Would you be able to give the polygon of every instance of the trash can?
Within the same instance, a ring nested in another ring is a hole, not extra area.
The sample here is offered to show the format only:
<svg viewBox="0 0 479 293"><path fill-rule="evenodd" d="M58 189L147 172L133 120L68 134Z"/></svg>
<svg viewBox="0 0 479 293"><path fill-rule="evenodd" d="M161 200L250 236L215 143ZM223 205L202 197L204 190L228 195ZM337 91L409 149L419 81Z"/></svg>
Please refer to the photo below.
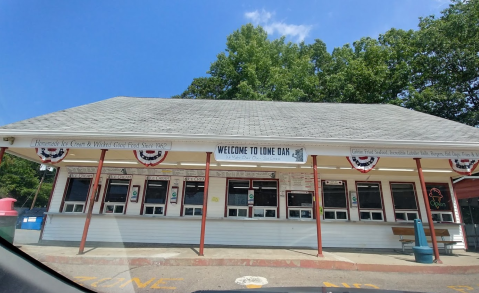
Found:
<svg viewBox="0 0 479 293"><path fill-rule="evenodd" d="M13 244L16 226L17 216L18 218L18 212L14 210L14 203L18 200L11 198L4 198L0 200L0 236L9 242Z"/></svg>
<svg viewBox="0 0 479 293"><path fill-rule="evenodd" d="M433 250L428 246L423 226L421 220L415 218L414 222L415 234L415 245L413 248L413 250L416 262L420 263L431 264L433 263Z"/></svg>

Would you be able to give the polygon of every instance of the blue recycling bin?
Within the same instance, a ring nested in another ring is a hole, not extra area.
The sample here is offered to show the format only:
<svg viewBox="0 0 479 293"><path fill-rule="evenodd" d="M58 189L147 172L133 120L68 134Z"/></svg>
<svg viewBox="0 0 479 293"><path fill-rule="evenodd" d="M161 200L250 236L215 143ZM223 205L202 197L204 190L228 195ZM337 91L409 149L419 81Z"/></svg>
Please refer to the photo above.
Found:
<svg viewBox="0 0 479 293"><path fill-rule="evenodd" d="M415 261L419 263L432 264L433 262L433 250L429 246L425 234L421 220L415 218L414 222L415 236L415 245L413 248L414 255L415 257Z"/></svg>

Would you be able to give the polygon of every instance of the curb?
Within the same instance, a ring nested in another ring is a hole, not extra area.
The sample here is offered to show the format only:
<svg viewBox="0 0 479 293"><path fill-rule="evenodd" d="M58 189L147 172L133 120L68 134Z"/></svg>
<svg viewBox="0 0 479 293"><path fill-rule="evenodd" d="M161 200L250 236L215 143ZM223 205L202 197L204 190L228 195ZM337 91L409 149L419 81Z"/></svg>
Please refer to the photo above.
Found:
<svg viewBox="0 0 479 293"><path fill-rule="evenodd" d="M248 259L219 259L197 258L172 258L168 259L164 258L129 257L125 258L105 257L71 256L39 255L32 255L33 257L42 262L62 264L110 265L151 266L149 265L162 266L240 266L273 267L303 268L314 269L337 270L379 272L412 273L439 274L472 274L479 273L479 266L447 266L435 264L428 266L394 265L374 264L363 264L341 261L292 259L288 260Z"/></svg>

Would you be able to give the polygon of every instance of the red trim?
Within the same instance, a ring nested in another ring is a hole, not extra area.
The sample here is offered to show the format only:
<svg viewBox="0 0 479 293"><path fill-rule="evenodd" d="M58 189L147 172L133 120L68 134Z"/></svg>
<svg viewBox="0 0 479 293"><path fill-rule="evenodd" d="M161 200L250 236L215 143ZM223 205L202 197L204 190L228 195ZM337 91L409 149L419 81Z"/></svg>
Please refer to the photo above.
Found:
<svg viewBox="0 0 479 293"><path fill-rule="evenodd" d="M68 177L67 180L64 191L63 195L59 209L59 212L62 213L63 211L64 204L65 202L66 194L68 190L69 185L72 178Z"/></svg>
<svg viewBox="0 0 479 293"><path fill-rule="evenodd" d="M146 193L147 188L148 176L144 177L146 178L144 182L144 191L142 197L140 213L140 215L143 215L144 211L144 204Z"/></svg>
<svg viewBox="0 0 479 293"><path fill-rule="evenodd" d="M90 193L90 192L92 188L93 183L94 183L92 179L90 178L89 177L90 181L90 182L87 194L84 205L83 213L85 213L86 209L86 207L88 203L90 196L89 197ZM94 201L94 198L93 199Z"/></svg>
<svg viewBox="0 0 479 293"><path fill-rule="evenodd" d="M103 212L105 201L107 191L109 187L110 179L111 178L107 178L103 194L102 201L100 207L100 209L99 214L103 214Z"/></svg>
<svg viewBox="0 0 479 293"><path fill-rule="evenodd" d="M183 187L182 194L181 205L180 216L183 216L184 206L185 193L186 187L186 182L187 181L183 180Z"/></svg>
<svg viewBox="0 0 479 293"><path fill-rule="evenodd" d="M2 163L3 157L5 153L6 149L8 149L8 147L1 147L0 150L0 164Z"/></svg>
<svg viewBox="0 0 479 293"><path fill-rule="evenodd" d="M399 210L406 212L415 211L418 213L419 219L423 220L422 219L420 211L416 188L414 182L399 182L393 181L395 182L390 181L389 184L391 197L392 201L394 217L396 222L397 222L395 205L394 200L393 192L392 188L392 184L412 184L415 196L416 204L417 209L415 210L410 209L404 210Z"/></svg>
<svg viewBox="0 0 479 293"><path fill-rule="evenodd" d="M146 164L142 162L138 158L137 150L133 150L134 155L138 162L142 164L147 167L151 167L156 166L165 160L168 154L168 151L161 151L165 153L164 154L163 158L159 161L155 163L152 163Z"/></svg>
<svg viewBox="0 0 479 293"><path fill-rule="evenodd" d="M95 200L93 201L97 202L99 201L100 193L102 185L100 184L98 184L97 191L95 193Z"/></svg>
<svg viewBox="0 0 479 293"><path fill-rule="evenodd" d="M382 185L380 181L355 181L356 192L358 204L357 208L358 210L359 221L361 221L361 217L360 198L358 188L358 183L378 184L379 184L380 195L381 199L382 208L381 209L375 208L365 208L363 209L370 210L382 210L383 214L384 222L387 222L387 217L385 211L383 194Z"/></svg>
<svg viewBox="0 0 479 293"><path fill-rule="evenodd" d="M312 155L313 163L313 169L314 191L314 202L313 209L316 210L317 215L316 219L317 237L318 254L317 255L318 257L323 256L322 251L322 243L321 220L319 214L320 210L319 203L319 178L317 168L317 155Z"/></svg>
<svg viewBox="0 0 479 293"><path fill-rule="evenodd" d="M167 208L168 204L168 200L170 192L170 184L171 178L170 176L170 180L167 180L168 184L167 182L167 188L165 202L164 216L166 216Z"/></svg>
<svg viewBox="0 0 479 293"><path fill-rule="evenodd" d="M226 178L226 186L225 191L224 210L224 217L226 218L228 216L227 209L228 198L229 184L229 180L230 179Z"/></svg>
<svg viewBox="0 0 479 293"><path fill-rule="evenodd" d="M132 184L132 179L129 180L129 185L128 189L125 203L124 210L123 214L126 214L126 212L129 200L131 188L132 187L131 182Z"/></svg>
<svg viewBox="0 0 479 293"><path fill-rule="evenodd" d="M451 182L451 187L453 191L456 205L458 211L459 219L460 223L462 224L464 223L463 221L461 208L458 201L454 187L454 184L452 178L450 178ZM466 251L468 248L467 239L466 234L465 227L466 226L462 225L461 226L463 237L464 244ZM453 214L455 214L454 211Z"/></svg>
<svg viewBox="0 0 479 293"><path fill-rule="evenodd" d="M55 176L52 187L49 199L47 205L47 211L49 211L51 202L56 186L56 184L58 180L58 176L60 171L60 167L57 167ZM41 227L41 231L40 233L39 240L42 240L44 227L47 217L47 215L44 215ZM0 164L1 162L1 158L3 154L2 155L0 151Z"/></svg>
<svg viewBox="0 0 479 293"><path fill-rule="evenodd" d="M311 205L313 219L315 219L314 214L314 191L308 190L286 190L285 193L286 204L285 202L286 210L286 219L289 219L289 208L290 208L288 204L288 193L304 193L304 194L308 193L311 195L312 201L312 207Z"/></svg>
<svg viewBox="0 0 479 293"><path fill-rule="evenodd" d="M204 197L203 202L202 217L201 226L200 239L199 256L204 256L204 247L205 229L207 213L208 192L209 182L210 164L211 152L207 152L206 155L206 166L205 171L204 192Z"/></svg>
<svg viewBox="0 0 479 293"><path fill-rule="evenodd" d="M347 220L350 220L349 203L349 199L348 201L349 194L346 180L336 180L338 181L342 181L344 185L346 202ZM322 200L323 214L322 219L325 219L325 216L324 216L326 208L324 204L324 182L327 181L334 181L332 180L323 180L325 179L321 180L321 193L322 197L321 202ZM345 208L337 207L331 207L327 209L343 209Z"/></svg>

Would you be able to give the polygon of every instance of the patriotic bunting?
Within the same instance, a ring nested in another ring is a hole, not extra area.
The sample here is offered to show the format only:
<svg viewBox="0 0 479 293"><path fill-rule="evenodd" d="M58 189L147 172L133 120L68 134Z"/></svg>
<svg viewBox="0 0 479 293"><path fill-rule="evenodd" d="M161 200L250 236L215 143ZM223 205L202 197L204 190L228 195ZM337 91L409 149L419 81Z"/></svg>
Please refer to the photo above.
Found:
<svg viewBox="0 0 479 293"><path fill-rule="evenodd" d="M44 163L51 163L53 164L58 163L64 159L68 153L69 149L59 148L35 148L37 155L42 159L40 160Z"/></svg>
<svg viewBox="0 0 479 293"><path fill-rule="evenodd" d="M379 160L379 157L374 157L366 156L358 157L348 156L350 157L346 157L349 162L353 168L361 172L362 173L367 173L375 167Z"/></svg>
<svg viewBox="0 0 479 293"><path fill-rule="evenodd" d="M479 160L475 159L451 159L450 158L449 163L452 169L456 172L462 175L465 175L470 176L479 163Z"/></svg>
<svg viewBox="0 0 479 293"><path fill-rule="evenodd" d="M161 163L166 157L168 152L167 151L149 150L133 150L134 154L138 161L142 164L148 167L151 166L155 166Z"/></svg>

